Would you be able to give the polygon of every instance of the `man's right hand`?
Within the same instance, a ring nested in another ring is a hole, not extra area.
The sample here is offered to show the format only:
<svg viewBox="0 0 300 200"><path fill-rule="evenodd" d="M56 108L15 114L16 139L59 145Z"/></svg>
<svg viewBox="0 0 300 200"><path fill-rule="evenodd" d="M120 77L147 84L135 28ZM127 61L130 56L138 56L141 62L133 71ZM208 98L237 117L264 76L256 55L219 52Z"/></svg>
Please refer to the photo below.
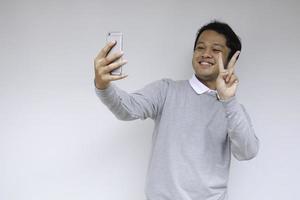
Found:
<svg viewBox="0 0 300 200"><path fill-rule="evenodd" d="M117 42L113 41L106 44L106 45L99 53L94 60L95 80L95 84L96 88L101 89L106 89L111 81L118 80L122 79L127 77L129 75L111 75L110 72L115 69L127 63L126 59L121 61L118 59L123 56L123 52L118 52L108 55L109 52L116 43Z"/></svg>

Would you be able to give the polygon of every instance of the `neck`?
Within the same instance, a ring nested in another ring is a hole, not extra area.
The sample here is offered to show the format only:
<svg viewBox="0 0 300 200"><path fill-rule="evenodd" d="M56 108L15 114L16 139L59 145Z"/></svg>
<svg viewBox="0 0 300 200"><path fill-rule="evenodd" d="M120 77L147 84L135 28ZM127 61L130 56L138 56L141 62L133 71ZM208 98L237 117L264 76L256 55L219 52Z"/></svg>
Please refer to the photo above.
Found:
<svg viewBox="0 0 300 200"><path fill-rule="evenodd" d="M210 89L212 90L216 90L216 81L214 80L206 80L199 78L196 74L196 78L202 83Z"/></svg>

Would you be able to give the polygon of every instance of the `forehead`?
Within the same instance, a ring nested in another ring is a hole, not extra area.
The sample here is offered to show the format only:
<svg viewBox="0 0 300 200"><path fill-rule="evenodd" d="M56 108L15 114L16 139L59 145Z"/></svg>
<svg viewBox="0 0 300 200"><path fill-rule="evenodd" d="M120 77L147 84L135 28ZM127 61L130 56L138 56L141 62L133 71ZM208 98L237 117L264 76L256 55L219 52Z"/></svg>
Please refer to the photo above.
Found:
<svg viewBox="0 0 300 200"><path fill-rule="evenodd" d="M221 45L226 47L226 39L224 35L216 32L217 31L209 30L204 30L200 35L198 39L197 44L201 43L208 44L212 45L217 44Z"/></svg>

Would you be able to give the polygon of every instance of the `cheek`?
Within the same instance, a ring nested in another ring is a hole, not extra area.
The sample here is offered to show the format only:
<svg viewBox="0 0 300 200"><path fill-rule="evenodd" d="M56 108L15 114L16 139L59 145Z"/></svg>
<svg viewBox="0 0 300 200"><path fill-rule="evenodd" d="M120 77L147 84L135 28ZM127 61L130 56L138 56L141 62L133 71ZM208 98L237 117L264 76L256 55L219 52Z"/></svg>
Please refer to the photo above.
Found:
<svg viewBox="0 0 300 200"><path fill-rule="evenodd" d="M201 55L202 54L198 51L194 51L193 53L193 57L199 58Z"/></svg>
<svg viewBox="0 0 300 200"><path fill-rule="evenodd" d="M223 52L222 55L222 59L224 66L226 66L228 61L227 60L227 54L226 56ZM218 58L219 60L218 54L214 54L216 55L213 55L213 59L214 59L217 66L218 63Z"/></svg>
<svg viewBox="0 0 300 200"><path fill-rule="evenodd" d="M194 52L192 59L193 62L197 62L198 58L198 57Z"/></svg>
<svg viewBox="0 0 300 200"><path fill-rule="evenodd" d="M193 54L193 59L196 58L196 53Z"/></svg>

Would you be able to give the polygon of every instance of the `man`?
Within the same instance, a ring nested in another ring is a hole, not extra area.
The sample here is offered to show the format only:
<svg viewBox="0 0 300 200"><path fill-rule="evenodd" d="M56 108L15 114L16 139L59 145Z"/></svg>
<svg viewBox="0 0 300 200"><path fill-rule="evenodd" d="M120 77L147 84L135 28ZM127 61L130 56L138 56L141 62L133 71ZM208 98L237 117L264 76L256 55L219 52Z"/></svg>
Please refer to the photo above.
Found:
<svg viewBox="0 0 300 200"><path fill-rule="evenodd" d="M239 38L227 24L215 21L204 26L199 30L195 41L193 58L192 63L195 73L190 80L175 81L168 79L163 79L152 83L130 95L109 82L122 79L127 76L110 76L110 71L126 63L128 61L116 61L122 56L122 52L106 56L115 43L108 43L95 58L95 90L101 100L114 114L119 119L124 120L145 119L149 117L155 121L153 136L151 156L148 169L145 192L148 200L227 200L227 185L229 173L231 154L239 160L248 160L256 156L259 146L259 141L255 135L250 119L243 106L238 103L235 94L237 89L238 79L234 72L235 64L241 50L241 44Z"/></svg>

